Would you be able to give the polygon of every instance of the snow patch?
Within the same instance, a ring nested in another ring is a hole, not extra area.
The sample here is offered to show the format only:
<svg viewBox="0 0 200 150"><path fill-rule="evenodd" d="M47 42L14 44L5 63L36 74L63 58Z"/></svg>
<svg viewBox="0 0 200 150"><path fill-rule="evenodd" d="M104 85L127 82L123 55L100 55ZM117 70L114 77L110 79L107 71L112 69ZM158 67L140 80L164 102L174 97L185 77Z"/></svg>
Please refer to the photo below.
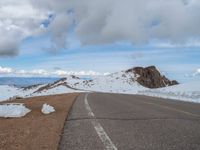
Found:
<svg viewBox="0 0 200 150"><path fill-rule="evenodd" d="M42 109L43 110L41 110L43 114L49 114L53 112L55 112L55 111L54 107L49 105L45 103L44 105L43 103Z"/></svg>
<svg viewBox="0 0 200 150"><path fill-rule="evenodd" d="M16 103L9 103L11 104L6 104L0 105L0 117L9 118L13 118L22 117L24 116L31 111L32 110L30 110L23 105L24 104L18 103L20 104Z"/></svg>
<svg viewBox="0 0 200 150"><path fill-rule="evenodd" d="M136 94L138 90L143 90L147 89L142 86L136 81L138 77L139 76L132 73L126 73L125 71L121 71L121 72L114 73L106 76L99 76L91 80L85 80L81 82L80 81L76 83L76 82L71 81L67 82L69 83L71 87L83 90L89 91L102 92L117 93Z"/></svg>
<svg viewBox="0 0 200 150"><path fill-rule="evenodd" d="M180 100L184 101L188 101L198 103L200 103L200 81L195 81L197 82L194 82L182 84L177 85L163 88L155 89L148 89L140 91L138 91L138 95L139 94L150 96L164 98Z"/></svg>

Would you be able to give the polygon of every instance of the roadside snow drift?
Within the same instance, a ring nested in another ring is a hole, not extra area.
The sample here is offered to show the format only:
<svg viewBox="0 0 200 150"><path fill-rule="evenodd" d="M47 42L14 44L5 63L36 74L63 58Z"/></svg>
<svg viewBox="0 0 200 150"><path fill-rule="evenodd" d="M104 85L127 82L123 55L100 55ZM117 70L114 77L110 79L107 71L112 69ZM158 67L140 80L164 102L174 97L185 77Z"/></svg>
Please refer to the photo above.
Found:
<svg viewBox="0 0 200 150"><path fill-rule="evenodd" d="M180 100L193 102L200 103L200 81L195 81L197 82L194 82L182 84L177 85L163 88L155 89L148 89L140 91L138 91L138 94L146 95L150 96L157 97L167 98Z"/></svg>
<svg viewBox="0 0 200 150"><path fill-rule="evenodd" d="M53 112L55 112L55 111L54 107L51 106L45 103L46 104L43 104L42 110L41 110L43 114L49 114Z"/></svg>
<svg viewBox="0 0 200 150"><path fill-rule="evenodd" d="M9 118L13 118L22 117L24 116L31 111L22 104L15 104L11 103L13 104L6 104L0 105L0 117Z"/></svg>

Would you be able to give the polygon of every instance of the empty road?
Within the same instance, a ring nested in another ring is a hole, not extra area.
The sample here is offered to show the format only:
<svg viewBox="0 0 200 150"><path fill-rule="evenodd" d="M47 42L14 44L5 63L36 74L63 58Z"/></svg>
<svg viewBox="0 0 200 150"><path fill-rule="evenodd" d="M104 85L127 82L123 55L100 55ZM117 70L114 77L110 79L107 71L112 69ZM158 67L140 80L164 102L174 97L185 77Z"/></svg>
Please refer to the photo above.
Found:
<svg viewBox="0 0 200 150"><path fill-rule="evenodd" d="M164 99L135 95L110 94L96 93L86 93L79 96L75 102L67 119L64 128L59 147L59 150L200 150L200 104L168 100Z"/></svg>

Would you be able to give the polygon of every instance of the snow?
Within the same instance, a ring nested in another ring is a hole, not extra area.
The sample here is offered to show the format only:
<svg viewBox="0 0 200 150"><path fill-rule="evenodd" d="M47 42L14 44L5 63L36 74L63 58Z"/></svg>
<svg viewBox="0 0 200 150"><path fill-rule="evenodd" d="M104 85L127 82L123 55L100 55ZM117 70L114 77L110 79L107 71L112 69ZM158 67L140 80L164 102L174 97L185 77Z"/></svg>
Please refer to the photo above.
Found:
<svg viewBox="0 0 200 150"><path fill-rule="evenodd" d="M0 101L2 101L14 96L18 94L19 92L18 88L16 88L11 86L3 85L1 86L0 87L0 93L1 91L0 97Z"/></svg>
<svg viewBox="0 0 200 150"><path fill-rule="evenodd" d="M43 110L41 110L43 114L49 114L53 112L55 112L55 111L54 107L51 106L45 103L44 105L43 103L42 109Z"/></svg>
<svg viewBox="0 0 200 150"><path fill-rule="evenodd" d="M104 76L97 76L90 80L85 80L77 78L73 76L66 76L66 79L61 80L52 84L47 84L24 91L23 89L17 88L13 86L0 86L0 90L1 92L0 97L0 101L7 100L11 97L19 96L20 97L29 97L38 96L51 95L68 93L83 92L99 92L110 93L133 94L138 94L156 97L159 97L173 99L195 102L200 103L200 81L189 83L182 84L169 87L162 88L156 89L149 89L142 86L137 82L138 75L132 73L128 73L124 71L119 72ZM39 92L34 92L42 87L46 87Z"/></svg>
<svg viewBox="0 0 200 150"><path fill-rule="evenodd" d="M73 90L61 85L61 86L56 87L51 89L45 90L44 91L32 94L32 96L38 96L53 95L57 94L72 93L77 91Z"/></svg>
<svg viewBox="0 0 200 150"><path fill-rule="evenodd" d="M32 110L30 110L23 105L24 104L18 103L20 104L14 103L10 103L12 104L6 104L0 105L0 117L9 118L22 117L24 116L31 111Z"/></svg>
<svg viewBox="0 0 200 150"><path fill-rule="evenodd" d="M138 76L131 73L127 73L123 71L115 73L105 76L101 76L97 77L92 80L88 81L76 82L79 84L71 84L72 87L79 89L90 91L102 92L117 93L136 94L138 90L144 90L145 88L136 82L136 80ZM74 81L73 83L75 83Z"/></svg>
<svg viewBox="0 0 200 150"><path fill-rule="evenodd" d="M40 88L47 85L47 84L32 88L33 89L23 90L22 88L18 88L13 86L4 85L0 85L0 102L2 101L11 100L15 98L16 97L20 97L24 98L28 97L39 96L51 95L60 94L68 93L83 92L83 91L78 90L74 90L62 85L59 85L59 83L57 83L57 84L50 88L51 89L45 90L41 92L33 93L36 91ZM57 86L58 84L59 86Z"/></svg>
<svg viewBox="0 0 200 150"><path fill-rule="evenodd" d="M0 85L0 93L1 91L0 96L0 102L3 101L11 99L14 97L29 97L29 95L42 86L40 86L27 90L26 91L21 88L18 88L14 86L2 85Z"/></svg>
<svg viewBox="0 0 200 150"><path fill-rule="evenodd" d="M194 82L182 84L177 85L163 88L155 89L147 89L142 91L138 91L138 94L146 95L149 96L165 98L172 99L180 100L184 101L188 101L198 103L200 103L200 81L195 81L197 82Z"/></svg>

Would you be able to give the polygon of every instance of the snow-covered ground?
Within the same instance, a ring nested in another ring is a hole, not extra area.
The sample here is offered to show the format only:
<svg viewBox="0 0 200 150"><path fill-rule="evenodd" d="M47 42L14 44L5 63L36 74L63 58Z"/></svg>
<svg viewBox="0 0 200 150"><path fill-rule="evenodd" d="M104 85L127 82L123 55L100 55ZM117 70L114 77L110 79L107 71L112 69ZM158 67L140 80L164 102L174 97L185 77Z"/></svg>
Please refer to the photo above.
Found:
<svg viewBox="0 0 200 150"><path fill-rule="evenodd" d="M40 87L42 86L40 86L27 90L23 90L22 88L18 88L13 86L4 85L0 85L0 101L4 101L9 99L13 97L28 97L28 95L30 95L32 93Z"/></svg>
<svg viewBox="0 0 200 150"><path fill-rule="evenodd" d="M54 83L37 86L26 90L10 86L0 86L0 101L6 100L13 96L26 97L49 95L68 93L81 92L86 92L90 91L112 93L136 94L146 95L150 96L166 98L181 100L196 102L200 103L200 81L190 83L182 84L164 88L154 89L149 89L142 86L137 82L138 75L131 73L127 73L123 71L115 73L105 76L97 76L96 78L89 80L85 80L78 78L74 76L67 76L66 78Z"/></svg>
<svg viewBox="0 0 200 150"><path fill-rule="evenodd" d="M182 84L177 85L163 88L155 89L149 89L138 91L138 94L146 95L156 97L167 98L179 100L188 101L193 102L200 103L200 81L195 81L197 82L194 82Z"/></svg>
<svg viewBox="0 0 200 150"><path fill-rule="evenodd" d="M19 93L19 89L15 87L5 85L1 85L0 88L0 101L2 101L14 96L18 94Z"/></svg>
<svg viewBox="0 0 200 150"><path fill-rule="evenodd" d="M84 81L75 83L74 81L73 84L71 84L69 85L75 88L90 91L104 92L117 93L136 94L137 94L138 90L144 90L146 89L137 82L136 81L137 77L138 76L131 73L127 73L123 71L115 73L105 76L99 76L95 78L92 80Z"/></svg>
<svg viewBox="0 0 200 150"><path fill-rule="evenodd" d="M33 96L38 96L53 95L58 94L69 93L82 92L80 91L71 89L66 87L66 86L61 85L57 87L56 87L46 90L45 90L41 92L35 93L28 95L32 97Z"/></svg>
<svg viewBox="0 0 200 150"><path fill-rule="evenodd" d="M0 105L0 117L10 118L21 117L25 116L25 115L31 111L22 104L2 104L4 105Z"/></svg>

